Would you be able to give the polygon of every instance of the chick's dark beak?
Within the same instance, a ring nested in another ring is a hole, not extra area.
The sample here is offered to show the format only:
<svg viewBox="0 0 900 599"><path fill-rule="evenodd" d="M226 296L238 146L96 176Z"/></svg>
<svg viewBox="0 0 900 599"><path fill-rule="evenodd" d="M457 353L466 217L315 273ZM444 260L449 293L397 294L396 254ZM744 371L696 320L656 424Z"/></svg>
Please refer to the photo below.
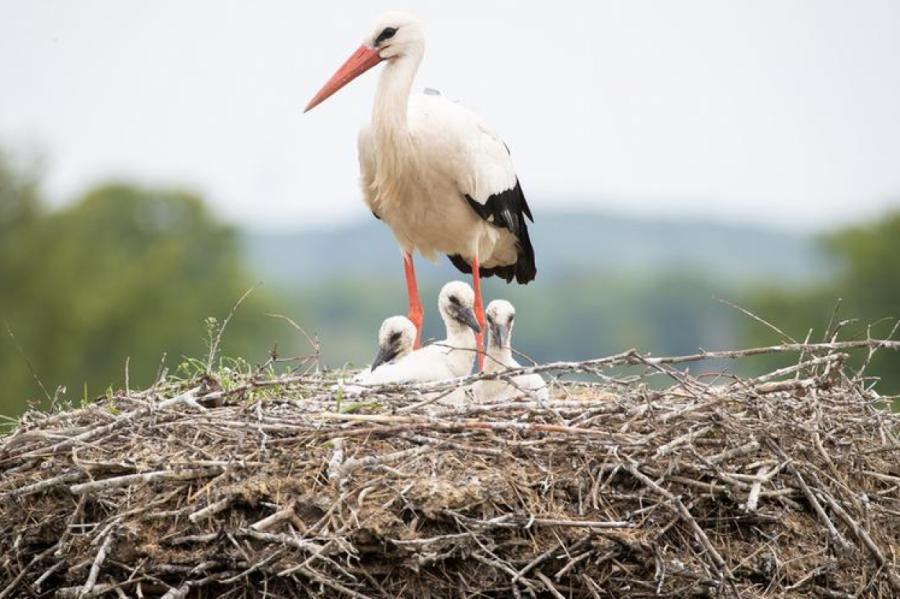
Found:
<svg viewBox="0 0 900 599"><path fill-rule="evenodd" d="M505 325L493 322L489 322L490 336L490 345L496 347L501 348L505 347L508 342L510 329L507 325Z"/></svg>
<svg viewBox="0 0 900 599"><path fill-rule="evenodd" d="M481 333L481 328L477 321L474 312L471 308L463 307L455 307L452 309L453 317L460 323L472 329L476 333Z"/></svg>
<svg viewBox="0 0 900 599"><path fill-rule="evenodd" d="M389 344L386 346L380 346L374 360L373 360L370 371L374 371L379 366L390 361L395 358L398 352L395 344Z"/></svg>

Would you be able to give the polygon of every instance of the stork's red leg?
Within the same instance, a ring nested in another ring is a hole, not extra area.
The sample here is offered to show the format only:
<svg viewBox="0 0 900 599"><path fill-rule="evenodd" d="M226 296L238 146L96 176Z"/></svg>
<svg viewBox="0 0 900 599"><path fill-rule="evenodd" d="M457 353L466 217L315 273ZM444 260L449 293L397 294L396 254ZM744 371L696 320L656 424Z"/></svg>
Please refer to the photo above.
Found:
<svg viewBox="0 0 900 599"><path fill-rule="evenodd" d="M421 344L422 328L424 311L419 297L412 253L404 253L403 258L407 290L408 294L409 308L408 318L412 321L416 328L417 332L414 348L418 349Z"/></svg>
<svg viewBox="0 0 900 599"><path fill-rule="evenodd" d="M484 347L483 343L485 327L485 320L480 281L480 273L477 255L472 261L471 265L473 281L473 288L475 295L475 302L474 309L477 321L481 330L476 336L477 367L479 372L483 370L484 360Z"/></svg>

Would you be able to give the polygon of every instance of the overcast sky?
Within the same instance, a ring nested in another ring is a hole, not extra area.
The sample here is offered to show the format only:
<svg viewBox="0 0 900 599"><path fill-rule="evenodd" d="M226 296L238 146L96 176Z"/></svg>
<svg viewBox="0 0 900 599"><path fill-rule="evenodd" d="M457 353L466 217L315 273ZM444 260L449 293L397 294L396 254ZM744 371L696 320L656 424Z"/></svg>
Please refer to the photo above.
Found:
<svg viewBox="0 0 900 599"><path fill-rule="evenodd" d="M357 190L356 130L369 117L377 72L371 72L307 115L301 108L354 49L379 12L398 7L418 14L426 26L427 50L416 86L433 87L475 109L506 139L535 213L579 202L607 210L770 223L789 228L818 228L870 216L900 205L900 2L893 0L859 2L830 0L503 2L466 1L390 2L372 1L0 0L0 143L39 146L48 157L48 189L55 201L65 200L89 184L115 175L150 182L184 183L203 192L231 220L256 226L318 225L368 217Z"/></svg>

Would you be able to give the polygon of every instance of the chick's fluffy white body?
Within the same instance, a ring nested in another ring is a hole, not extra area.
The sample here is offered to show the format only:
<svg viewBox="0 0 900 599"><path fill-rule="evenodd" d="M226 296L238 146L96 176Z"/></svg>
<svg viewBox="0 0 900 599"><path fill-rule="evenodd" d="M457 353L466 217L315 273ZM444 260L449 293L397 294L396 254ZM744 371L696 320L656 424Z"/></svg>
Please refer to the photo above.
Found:
<svg viewBox="0 0 900 599"><path fill-rule="evenodd" d="M393 362L366 373L357 382L371 385L393 383L418 383L438 381L461 377L470 374L476 354L476 338L472 326L476 325L472 309L474 301L474 293L471 287L465 283L455 281L445 285L439 296L438 307L446 328L446 338L409 353Z"/></svg>
<svg viewBox="0 0 900 599"><path fill-rule="evenodd" d="M483 371L489 373L501 372L510 368L517 368L521 366L513 357L511 345L511 337L515 312L513 305L506 300L496 300L490 303L486 311L488 326L488 339L485 363ZM538 374L524 374L513 377L510 381L500 380L488 380L476 382L474 393L477 401L500 401L522 396L532 396L541 401L549 400L549 391L546 381Z"/></svg>

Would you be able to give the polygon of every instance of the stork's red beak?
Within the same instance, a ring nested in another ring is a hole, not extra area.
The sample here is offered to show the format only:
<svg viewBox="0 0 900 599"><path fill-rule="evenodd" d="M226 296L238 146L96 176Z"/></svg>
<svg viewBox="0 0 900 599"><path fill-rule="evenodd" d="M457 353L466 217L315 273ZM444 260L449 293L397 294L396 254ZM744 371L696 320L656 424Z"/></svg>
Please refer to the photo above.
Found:
<svg viewBox="0 0 900 599"><path fill-rule="evenodd" d="M351 81L380 62L382 59L376 50L365 45L361 45L312 99L303 111L307 112L325 100Z"/></svg>

